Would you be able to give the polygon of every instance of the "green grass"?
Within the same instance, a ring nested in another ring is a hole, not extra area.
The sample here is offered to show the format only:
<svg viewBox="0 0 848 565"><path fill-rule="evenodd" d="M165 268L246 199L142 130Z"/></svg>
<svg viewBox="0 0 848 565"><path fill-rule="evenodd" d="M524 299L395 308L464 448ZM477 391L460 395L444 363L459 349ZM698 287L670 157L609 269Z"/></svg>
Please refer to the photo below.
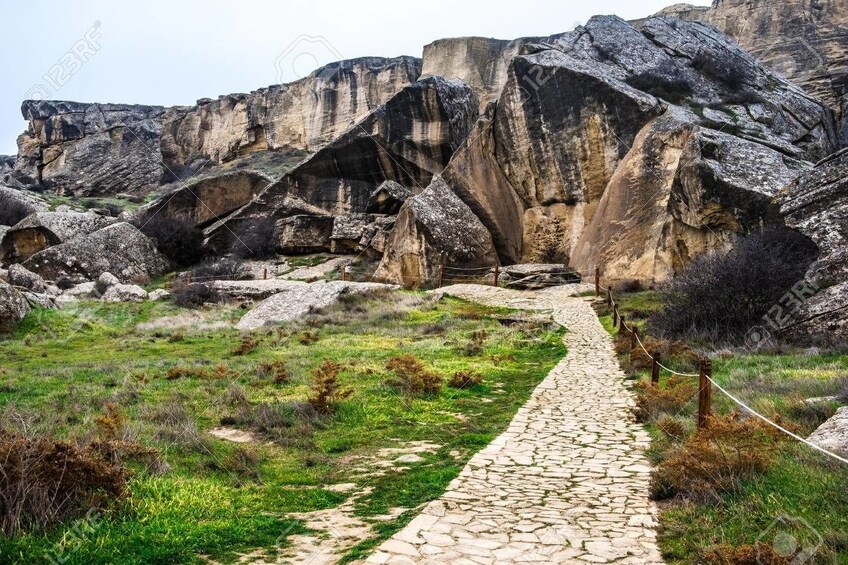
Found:
<svg viewBox="0 0 848 565"><path fill-rule="evenodd" d="M683 564L698 562L706 548L723 545L735 547L753 544L767 538L775 519L784 515L803 520L792 523L799 532L787 532L800 538L821 536L823 542L816 554L821 563L848 562L848 467L832 461L791 438L783 446L774 465L764 475L743 482L738 491L722 495L720 502L696 503L674 500L661 503L659 543L667 562ZM702 354L712 356L715 380L756 411L793 429L804 438L836 412L840 403L828 402L810 405L805 399L837 395L848 387L848 354L824 351L817 354L792 350L779 353L754 354L742 348L733 351L713 352L700 343ZM645 333L645 323L652 312L660 308L658 297L653 291L615 296L621 313ZM655 425L647 425L654 441L648 456L656 463L662 460L669 446ZM713 410L725 415L737 410L737 406L719 391L713 390ZM676 417L693 429L697 402L692 402ZM605 305L598 308L603 326L614 335L611 312ZM663 362L688 373L693 367L680 359L667 359ZM648 381L650 374L644 371L633 371L633 378ZM627 354L622 354L622 363L627 366ZM815 532L807 534L805 523ZM669 377L664 373L660 385Z"/></svg>
<svg viewBox="0 0 848 565"><path fill-rule="evenodd" d="M353 512L374 525L374 537L351 549L351 559L388 537L416 514L421 505L439 496L471 456L502 431L539 382L565 353L561 333L542 326L506 327L496 320L509 310L484 307L453 299L435 302L415 293L399 293L369 300L354 298L309 320L252 335L261 344L246 356L232 354L242 339L237 331L213 325L237 320L245 311L233 306L191 312L165 303L113 304L89 303L74 311L38 311L31 314L11 337L0 342L0 406L34 416L33 428L61 437L80 438L91 434L106 402L116 403L127 418L127 431L143 444L158 448L171 469L158 476L135 464L130 497L108 512L93 533L78 541L68 534L73 522L49 531L0 541L0 562L32 563L66 539L68 563L200 563L202 555L225 563L258 549L274 556L291 533L302 533L304 525L289 514L338 506L351 495L327 491L325 486L347 482L374 489L356 499ZM341 384L354 390L352 396L340 403L335 414L310 425L294 422L282 437L256 432L257 476L245 475L228 463L240 446L208 436L208 430L239 414L240 406L231 399L243 394L254 407L261 403L288 406L304 401L309 393L310 371L326 359L342 363ZM435 396L409 397L387 384L386 359L407 352L423 358L428 368L446 377L461 369L483 373L483 384L462 390L445 387ZM154 417L163 404L182 403L196 428L201 444L163 438ZM390 468L384 475L364 476L386 462L379 449L429 441L437 447L420 455L423 461ZM277 384L257 371L258 363L283 360L292 376L288 384ZM208 376L167 380L168 369L178 365L204 369ZM482 352L468 357L464 347L480 329L487 333ZM318 342L306 346L298 339L305 330L317 334ZM219 364L228 373L225 378L214 378ZM381 516L391 512L399 517L389 520Z"/></svg>

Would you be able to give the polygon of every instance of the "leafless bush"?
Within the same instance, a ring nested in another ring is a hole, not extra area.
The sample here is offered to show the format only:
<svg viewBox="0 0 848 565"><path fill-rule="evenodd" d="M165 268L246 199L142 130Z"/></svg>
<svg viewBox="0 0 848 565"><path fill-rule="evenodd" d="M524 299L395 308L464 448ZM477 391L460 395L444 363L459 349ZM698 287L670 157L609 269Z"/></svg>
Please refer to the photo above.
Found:
<svg viewBox="0 0 848 565"><path fill-rule="evenodd" d="M194 264L204 256L203 243L203 233L190 221L179 218L166 218L163 214L158 214L143 220L139 219L136 223L140 231L154 240L159 251L174 263L182 266Z"/></svg>
<svg viewBox="0 0 848 565"><path fill-rule="evenodd" d="M250 274L244 266L243 261L233 258L223 258L213 261L206 261L192 270L192 278L198 281L225 280L242 280L250 278Z"/></svg>
<svg viewBox="0 0 848 565"><path fill-rule="evenodd" d="M277 253L275 223L274 219L257 219L242 224L236 231L232 246L232 253L239 257L255 259L265 259L275 257Z"/></svg>
<svg viewBox="0 0 848 565"><path fill-rule="evenodd" d="M387 384L401 389L407 394L413 395L424 394L437 394L441 389L443 382L442 376L425 369L424 362L414 356L408 354L390 358L385 367L394 374L394 378L388 379Z"/></svg>
<svg viewBox="0 0 848 565"><path fill-rule="evenodd" d="M342 400L347 398L352 394L353 390L343 388L340 384L338 378L342 368L340 364L325 360L320 367L312 369L313 381L310 387L311 391L308 401L311 406L320 414L332 414L335 410L337 403Z"/></svg>
<svg viewBox="0 0 848 565"><path fill-rule="evenodd" d="M221 294L210 284L204 283L181 283L174 286L171 290L171 296L174 303L179 306L186 308L198 308L208 303L220 303L222 300Z"/></svg>
<svg viewBox="0 0 848 565"><path fill-rule="evenodd" d="M23 532L43 529L65 520L83 515L92 509L107 507L108 502L122 499L126 492L127 470L120 465L110 462L93 446L81 447L73 443L40 437L31 438L2 432L0 436L0 530L6 536L13 536Z"/></svg>
<svg viewBox="0 0 848 565"><path fill-rule="evenodd" d="M817 249L810 240L796 232L783 228L773 228L739 238L734 249L725 253L715 252L698 257L691 264L660 291L663 309L648 321L651 333L665 337L686 338L698 337L721 342L739 341L747 331L761 323L762 317L797 283L802 280L808 267L817 255Z"/></svg>

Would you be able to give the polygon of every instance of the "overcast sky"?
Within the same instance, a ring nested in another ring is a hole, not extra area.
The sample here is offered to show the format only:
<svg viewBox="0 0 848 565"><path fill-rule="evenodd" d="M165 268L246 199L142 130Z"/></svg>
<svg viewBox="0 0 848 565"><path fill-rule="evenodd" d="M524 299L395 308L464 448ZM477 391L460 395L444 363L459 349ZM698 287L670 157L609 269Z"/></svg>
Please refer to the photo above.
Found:
<svg viewBox="0 0 848 565"><path fill-rule="evenodd" d="M615 0L567 1L540 0L469 2L454 0L431 0L416 2L377 0L359 2L348 0L277 1L239 0L148 0L130 3L101 0L0 0L0 154L16 154L16 136L26 128L20 113L20 103L25 98L166 105L190 105L199 98L248 91L271 84L293 80L332 60L373 55L386 56L411 55L420 57L425 44L439 38L474 35L508 39L567 31L595 14L616 14L627 19L651 15L674 0ZM693 0L695 4L708 5L710 0Z"/></svg>

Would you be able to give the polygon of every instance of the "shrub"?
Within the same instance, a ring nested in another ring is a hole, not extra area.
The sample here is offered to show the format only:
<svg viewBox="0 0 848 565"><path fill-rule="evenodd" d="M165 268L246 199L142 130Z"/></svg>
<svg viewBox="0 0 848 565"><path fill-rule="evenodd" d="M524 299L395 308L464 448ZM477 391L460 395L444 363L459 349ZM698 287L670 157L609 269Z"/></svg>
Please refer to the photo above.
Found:
<svg viewBox="0 0 848 565"><path fill-rule="evenodd" d="M742 89L747 78L748 71L747 67L742 60L736 57L730 57L713 53L707 50L702 49L692 58L691 66L695 69L723 83L729 90L733 91Z"/></svg>
<svg viewBox="0 0 848 565"><path fill-rule="evenodd" d="M648 320L651 333L665 337L696 337L724 341L740 341L747 331L760 324L763 317L785 294L794 284L803 279L808 267L816 257L817 249L809 239L789 229L773 228L740 238L734 249L725 253L715 252L698 257L681 273L659 291L663 309Z"/></svg>
<svg viewBox="0 0 848 565"><path fill-rule="evenodd" d="M319 337L316 333L305 331L299 336L298 341L303 345L311 345L319 341Z"/></svg>
<svg viewBox="0 0 848 565"><path fill-rule="evenodd" d="M688 79L683 76L673 65L668 65L667 68L649 70L626 77L626 82L629 86L676 104L692 96L693 88Z"/></svg>
<svg viewBox="0 0 848 565"><path fill-rule="evenodd" d="M291 375L284 360L277 360L269 362L264 362L257 365L257 375L261 378L272 378L275 384L285 384L291 381Z"/></svg>
<svg viewBox="0 0 848 565"><path fill-rule="evenodd" d="M259 480L259 470L262 459L260 455L255 449L239 446L223 458L221 466L223 471L237 476L254 480Z"/></svg>
<svg viewBox="0 0 848 565"><path fill-rule="evenodd" d="M485 341L488 337L488 333L483 329L475 330L471 335L471 340L464 346L464 354L467 356L473 356L480 355L484 349Z"/></svg>
<svg viewBox="0 0 848 565"><path fill-rule="evenodd" d="M354 392L350 389L342 389L338 381L338 378L342 368L340 364L325 360L320 367L312 370L312 374L314 379L311 385L311 393L308 399L309 404L320 414L331 414L335 411L335 407L338 402L349 397Z"/></svg>
<svg viewBox="0 0 848 565"><path fill-rule="evenodd" d="M13 226L28 216L32 213L32 209L23 202L15 200L6 200L0 208L0 225L7 226Z"/></svg>
<svg viewBox="0 0 848 565"><path fill-rule="evenodd" d="M790 558L779 555L772 546L759 542L755 545L742 545L734 548L727 545L716 546L703 550L701 563L708 563L718 565L792 565Z"/></svg>
<svg viewBox="0 0 848 565"><path fill-rule="evenodd" d="M407 354L391 358L386 365L386 369L394 373L395 377L386 382L391 386L398 387L406 393L411 395L422 394L437 394L442 388L442 377L432 372L426 370L422 361L414 356Z"/></svg>
<svg viewBox="0 0 848 565"><path fill-rule="evenodd" d="M246 355L250 353L260 346L260 341L257 340L250 336L246 336L242 338L240 343L232 353L233 355L238 356Z"/></svg>
<svg viewBox="0 0 848 565"><path fill-rule="evenodd" d="M197 366L186 366L178 365L168 369L166 376L166 380L175 380L185 378L191 378L202 379L206 378L210 375L207 370Z"/></svg>
<svg viewBox="0 0 848 565"><path fill-rule="evenodd" d="M674 375L667 380L661 387L644 382L640 382L633 386L637 389L636 407L635 411L638 422L646 423L659 420L663 416L676 416L692 398L698 394L698 385L692 378L684 378Z"/></svg>
<svg viewBox="0 0 848 565"><path fill-rule="evenodd" d="M204 253L203 244L204 237L202 231L191 222L180 218L167 218L161 214L157 214L145 220L139 219L136 223L139 230L154 241L160 252L177 265L182 266L194 264L202 258Z"/></svg>
<svg viewBox="0 0 848 565"><path fill-rule="evenodd" d="M449 387L462 389L481 384L484 379L480 373L469 371L460 371L455 373L454 373L448 383Z"/></svg>
<svg viewBox="0 0 848 565"><path fill-rule="evenodd" d="M47 528L57 523L83 515L93 509L105 508L110 501L120 500L125 496L128 473L122 466L110 462L93 446L81 447L72 443L44 438L29 438L3 432L0 436L0 531L10 537L23 532Z"/></svg>
<svg viewBox="0 0 848 565"><path fill-rule="evenodd" d="M222 302L222 296L211 284L203 283L193 283L189 284L181 283L174 286L171 290L171 298L176 305L186 308L198 308L208 303L216 304Z"/></svg>
<svg viewBox="0 0 848 565"><path fill-rule="evenodd" d="M232 245L232 253L238 257L254 259L266 259L275 257L277 253L277 245L274 219L257 219L244 224L237 229Z"/></svg>
<svg viewBox="0 0 848 565"><path fill-rule="evenodd" d="M106 403L102 413L95 418L95 424L100 438L104 440L117 440L123 438L126 429L127 417L119 407L113 403Z"/></svg>
<svg viewBox="0 0 848 565"><path fill-rule="evenodd" d="M700 430L671 452L668 457L652 472L652 496L656 499L664 499L679 496L700 500L718 498L721 493L734 491L742 480L749 479L766 471L773 462L778 442L783 438L775 429L757 419L742 419L733 413L732 415L711 417L707 427Z"/></svg>
<svg viewBox="0 0 848 565"><path fill-rule="evenodd" d="M215 261L206 261L192 270L192 278L197 281L226 280L244 280L250 278L250 274L244 266L243 262L237 259L229 258L222 258Z"/></svg>

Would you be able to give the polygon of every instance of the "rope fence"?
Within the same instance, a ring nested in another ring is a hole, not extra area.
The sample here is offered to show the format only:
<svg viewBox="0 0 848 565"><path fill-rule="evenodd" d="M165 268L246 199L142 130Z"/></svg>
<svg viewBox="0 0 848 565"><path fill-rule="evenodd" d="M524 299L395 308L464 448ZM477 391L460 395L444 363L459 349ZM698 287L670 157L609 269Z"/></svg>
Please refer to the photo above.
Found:
<svg viewBox="0 0 848 565"><path fill-rule="evenodd" d="M603 290L606 294L606 302L613 310L613 327L619 329L619 334L623 333L630 336L633 347L637 345L652 361L652 369L651 382L652 386L659 386L660 369L670 374L686 378L699 378L699 399L697 416L698 428L702 429L707 427L712 411L712 392L713 386L745 411L781 432L821 453L842 463L848 464L848 459L844 458L801 437L759 413L732 394L714 380L712 372L712 361L708 359L701 359L699 373L685 373L674 370L662 364L660 354L656 352L649 352L640 338L638 329L635 325L631 327L626 323L625 316L620 313L611 288L602 286L600 280L600 268L595 269L595 297L600 298Z"/></svg>

